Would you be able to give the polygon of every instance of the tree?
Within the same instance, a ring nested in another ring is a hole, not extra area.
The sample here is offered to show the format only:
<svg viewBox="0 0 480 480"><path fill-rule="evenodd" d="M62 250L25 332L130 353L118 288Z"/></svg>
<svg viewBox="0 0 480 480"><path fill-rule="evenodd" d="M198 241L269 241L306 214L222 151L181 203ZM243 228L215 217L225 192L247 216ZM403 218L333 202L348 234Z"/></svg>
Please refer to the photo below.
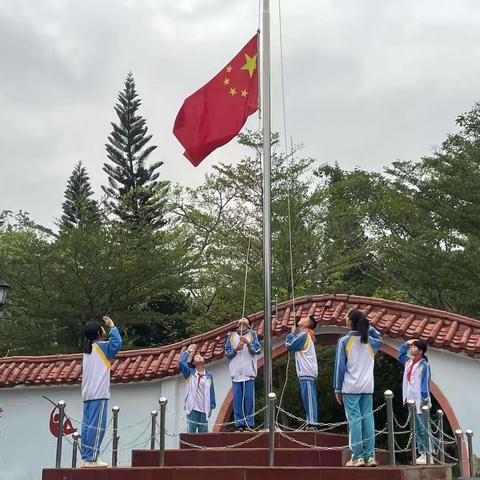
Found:
<svg viewBox="0 0 480 480"><path fill-rule="evenodd" d="M137 113L142 101L136 92L133 74L130 72L126 78L124 90L119 93L117 103L114 108L120 123L112 123L113 129L108 138L109 143L105 145L110 163L105 163L103 169L108 175L108 186L101 186L109 200L108 205L119 219L130 224L134 228L142 228L146 226L157 229L165 225L165 207L168 188L168 182L158 181L159 175L158 168L164 163L160 161L147 166L147 161L150 155L158 146L153 145L147 146L153 136L147 134L146 120Z"/></svg>
<svg viewBox="0 0 480 480"><path fill-rule="evenodd" d="M374 188L374 201L370 204L369 228L375 238L377 272L383 283L397 291L403 291L405 299L410 302L473 316L480 315L480 225L478 213L480 209L480 196L478 188L480 181L480 105L476 104L471 111L457 118L458 132L449 136L435 153L418 161L395 162L377 182Z"/></svg>
<svg viewBox="0 0 480 480"><path fill-rule="evenodd" d="M61 230L72 228L83 228L89 225L97 225L100 221L100 213L98 207L97 202L91 198L93 193L85 167L79 162L75 167L68 181L65 193L65 200L62 206L63 214L59 224Z"/></svg>
<svg viewBox="0 0 480 480"><path fill-rule="evenodd" d="M365 229L368 203L372 193L372 182L375 175L359 169L351 171L345 171L337 164L331 165L323 164L315 171L315 175L324 182L324 197L325 204L324 229L320 243L322 250L322 267L324 282L324 288L333 293L346 293L372 296L378 285L378 280L372 271L374 259L372 253L373 244L368 237Z"/></svg>

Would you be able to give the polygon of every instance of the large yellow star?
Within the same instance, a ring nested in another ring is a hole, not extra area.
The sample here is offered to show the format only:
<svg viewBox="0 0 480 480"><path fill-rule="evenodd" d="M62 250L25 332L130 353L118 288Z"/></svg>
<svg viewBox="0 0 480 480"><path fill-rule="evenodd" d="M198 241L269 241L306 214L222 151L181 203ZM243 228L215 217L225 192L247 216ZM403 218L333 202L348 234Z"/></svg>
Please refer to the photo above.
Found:
<svg viewBox="0 0 480 480"><path fill-rule="evenodd" d="M256 66L257 54L256 54L252 57L251 57L247 54L245 54L245 57L246 63L240 68L248 71L250 75L251 79L256 68Z"/></svg>

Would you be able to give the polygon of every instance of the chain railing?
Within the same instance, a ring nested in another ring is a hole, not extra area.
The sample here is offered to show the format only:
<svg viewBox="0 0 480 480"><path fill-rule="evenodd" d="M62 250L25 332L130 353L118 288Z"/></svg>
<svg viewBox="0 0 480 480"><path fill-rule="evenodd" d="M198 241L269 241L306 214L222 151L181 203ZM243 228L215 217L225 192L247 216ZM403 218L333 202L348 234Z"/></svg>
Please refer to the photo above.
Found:
<svg viewBox="0 0 480 480"><path fill-rule="evenodd" d="M338 450L355 447L381 435L388 435L390 465L395 465L395 454L411 453L412 465L416 464L416 456L420 441L425 447L426 463L448 464L452 462L459 463L462 476L467 472L463 463L463 450L466 436L468 465L471 476L475 473L474 458L472 448L473 431L456 430L453 436L444 431L443 414L442 410L436 411L436 420L430 417L429 408L423 408L421 417L417 412L415 402L408 401L409 409L407 419L401 423L394 413L392 406L393 393L388 390L385 394L385 402L374 409L371 413L356 420L361 422L387 407L387 423L383 429L375 430L371 437L358 442L339 446L329 447L314 445L291 435L304 430L307 421L276 405L276 397L273 393L267 405L241 420L247 420L269 410L267 430L250 430L253 435L232 444L213 447L197 444L180 437L179 432L172 432L166 429L166 415L185 420L174 412L167 409L167 400L161 397L159 411L154 410L139 421L123 427L119 423L119 410L116 406L112 408L113 416L105 427L81 424L84 431L91 428L104 433L111 432L110 438L101 449L82 444L82 450L93 449L95 458L103 454L112 446L112 467L129 463L120 454L138 448L155 448L157 436L159 438L160 466L164 466L165 441L166 437L177 439L180 445L203 450L223 450L240 448L253 442L268 432L269 436L269 464L274 465L274 437L275 433L295 444L309 449ZM63 401L58 403L59 413L59 426L57 438L56 467L61 468L62 440L65 439L72 447L72 468L76 467L81 436L76 431L72 436L73 441L63 433L62 425L65 418L80 423L66 414L66 405ZM315 432L327 432L339 427L348 425L348 421L327 423L318 422L314 427ZM119 446L120 437L119 433L144 425L143 430L130 441ZM274 420L281 413L301 424L301 428L293 428ZM235 421L215 422L216 426L226 427L234 425ZM422 420L423 430L417 432L417 423ZM450 450L456 445L456 457ZM408 434L407 442L399 441Z"/></svg>

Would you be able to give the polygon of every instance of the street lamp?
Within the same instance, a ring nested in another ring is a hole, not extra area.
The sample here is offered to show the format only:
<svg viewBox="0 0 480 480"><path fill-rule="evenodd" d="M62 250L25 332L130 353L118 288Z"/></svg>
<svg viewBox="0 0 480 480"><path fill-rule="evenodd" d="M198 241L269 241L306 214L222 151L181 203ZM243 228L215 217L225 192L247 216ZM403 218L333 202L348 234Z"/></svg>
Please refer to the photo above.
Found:
<svg viewBox="0 0 480 480"><path fill-rule="evenodd" d="M0 280L0 315L5 304L9 293L10 288L11 288L9 284L3 280Z"/></svg>

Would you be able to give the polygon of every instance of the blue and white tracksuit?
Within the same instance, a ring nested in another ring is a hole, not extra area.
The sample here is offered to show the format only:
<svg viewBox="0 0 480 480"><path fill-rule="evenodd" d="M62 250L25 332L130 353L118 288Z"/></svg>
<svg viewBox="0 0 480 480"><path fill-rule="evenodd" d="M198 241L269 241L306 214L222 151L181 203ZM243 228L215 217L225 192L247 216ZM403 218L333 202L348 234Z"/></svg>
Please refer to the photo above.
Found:
<svg viewBox="0 0 480 480"><path fill-rule="evenodd" d="M430 384L431 373L428 361L424 358L414 364L414 358L409 355L409 344L403 343L400 347L398 353L398 359L405 367L403 381L403 401L414 400L416 407L416 415L415 419L416 429L416 439L417 449L420 455L425 454L427 449L426 442L426 435L423 416L421 409L424 405L431 407ZM410 382L408 378L408 371L412 367ZM430 445L430 451L433 451L433 445Z"/></svg>
<svg viewBox="0 0 480 480"><path fill-rule="evenodd" d="M314 334L311 330L303 329L294 334L292 333L287 335L285 342L288 351L295 353L295 361L297 376L299 377L302 399L306 416L306 421L307 425L315 425L318 423L317 402L316 379L318 375L318 366L314 340Z"/></svg>
<svg viewBox="0 0 480 480"><path fill-rule="evenodd" d="M373 412L374 372L374 357L382 345L382 339L380 333L370 326L368 343L364 344L360 342L360 334L356 331L351 331L345 336L339 339L336 348L333 386L336 394L341 393L349 427L349 441L353 461L362 458L367 460L375 456L375 429Z"/></svg>
<svg viewBox="0 0 480 480"><path fill-rule="evenodd" d="M248 329L243 330L237 329L235 332L228 332L225 344L225 356L230 359L229 368L230 376L232 380L233 404L235 427L242 428L247 426L251 428L254 426L255 392L255 379L257 375L257 361L256 356L260 354L262 350L255 331ZM246 337L249 341L249 345L244 345L243 349L236 351L242 335Z"/></svg>
<svg viewBox="0 0 480 480"><path fill-rule="evenodd" d="M105 433L108 413L108 400L110 396L110 373L111 363L122 346L122 340L118 329L114 327L110 330L109 341L92 341L92 352L88 354L84 353L82 365L82 388L83 414L81 438L81 456L84 461L97 461L101 444Z"/></svg>
<svg viewBox="0 0 480 480"><path fill-rule="evenodd" d="M212 374L206 370L201 374L194 368L189 366L188 361L190 353L186 350L180 357L179 362L181 372L185 379L185 394L184 407L187 415L188 433L204 433L208 432L208 419L211 415L211 411L216 407L214 386Z"/></svg>

